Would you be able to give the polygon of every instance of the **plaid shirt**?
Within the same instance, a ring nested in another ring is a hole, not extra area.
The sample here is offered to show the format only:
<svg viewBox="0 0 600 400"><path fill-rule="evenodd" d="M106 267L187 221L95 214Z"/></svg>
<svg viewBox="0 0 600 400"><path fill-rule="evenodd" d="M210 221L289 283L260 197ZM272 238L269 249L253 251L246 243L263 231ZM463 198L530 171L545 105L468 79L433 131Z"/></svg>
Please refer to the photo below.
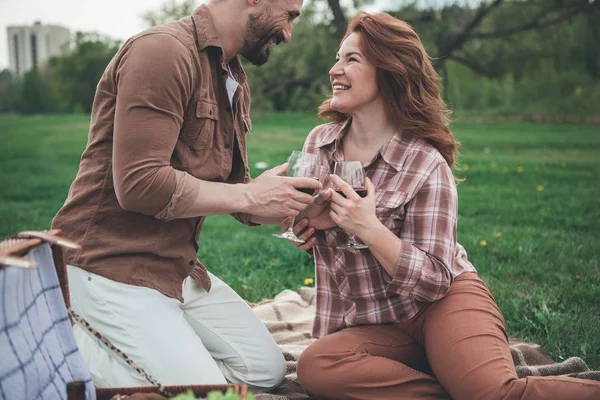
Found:
<svg viewBox="0 0 600 400"><path fill-rule="evenodd" d="M458 201L455 182L450 168L442 156L432 145L421 139L407 139L395 134L380 150L374 159L364 167L376 188L376 212L379 220L402 240L410 244L405 252L400 255L394 275L389 275L369 250L356 252L335 250L336 245L346 243L349 235L339 227L316 233L317 242L314 248L317 294L317 309L313 332L314 337L321 337L347 327L359 325L394 323L408 320L428 303L444 298L455 277L462 273L475 271L464 249L456 240ZM318 154L324 164L332 166L333 162L344 160L340 149L340 142L350 124L349 120L343 123L332 123L318 126L308 135L303 151Z"/></svg>

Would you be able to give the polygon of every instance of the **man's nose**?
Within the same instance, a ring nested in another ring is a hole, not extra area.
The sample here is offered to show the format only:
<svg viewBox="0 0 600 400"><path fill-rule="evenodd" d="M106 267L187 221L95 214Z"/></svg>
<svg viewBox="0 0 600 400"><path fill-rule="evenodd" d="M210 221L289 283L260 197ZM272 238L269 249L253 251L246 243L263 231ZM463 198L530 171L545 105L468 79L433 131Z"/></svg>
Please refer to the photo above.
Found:
<svg viewBox="0 0 600 400"><path fill-rule="evenodd" d="M283 38L283 42L286 44L290 43L292 36L292 26L289 26L289 27L283 30L282 34Z"/></svg>

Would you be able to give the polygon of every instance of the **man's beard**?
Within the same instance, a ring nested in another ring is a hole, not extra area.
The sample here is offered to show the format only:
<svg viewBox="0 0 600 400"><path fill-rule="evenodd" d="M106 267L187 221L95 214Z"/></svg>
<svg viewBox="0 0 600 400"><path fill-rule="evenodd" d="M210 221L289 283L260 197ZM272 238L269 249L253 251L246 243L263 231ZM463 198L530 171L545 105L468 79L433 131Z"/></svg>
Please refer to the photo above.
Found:
<svg viewBox="0 0 600 400"><path fill-rule="evenodd" d="M268 14L264 13L265 14L254 15L250 15L247 26L244 39L244 47L241 55L253 64L259 66L267 62L270 53L270 49L268 45L271 39L275 38L275 44L280 43L283 39L281 33L273 32L265 27L269 25Z"/></svg>

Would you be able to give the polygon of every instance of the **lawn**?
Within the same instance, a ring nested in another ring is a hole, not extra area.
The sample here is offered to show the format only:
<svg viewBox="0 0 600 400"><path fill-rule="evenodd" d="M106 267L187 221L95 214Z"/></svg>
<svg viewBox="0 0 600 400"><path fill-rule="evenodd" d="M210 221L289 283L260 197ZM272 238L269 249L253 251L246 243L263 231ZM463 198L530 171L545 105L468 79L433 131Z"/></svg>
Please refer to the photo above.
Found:
<svg viewBox="0 0 600 400"><path fill-rule="evenodd" d="M462 144L461 158L462 170L456 174L467 179L459 187L460 203L458 237L482 277L490 287L506 318L510 336L542 344L557 361L570 356L581 356L593 369L600 369L600 130L596 127L561 125L498 124L456 124L453 129ZM42 116L28 117L0 116L0 238L27 229L46 229L65 198L70 184L76 173L80 155L86 144L89 116ZM247 300L256 301L269 297L286 288L296 289L313 276L312 261L288 243L271 237L276 227L247 228L226 215L208 218L201 236L199 256L211 271L227 282ZM256 121L248 139L248 150L253 177L262 172L254 166L261 161L273 166L284 161L292 150L301 148L305 136L317 122L307 115L272 114Z"/></svg>

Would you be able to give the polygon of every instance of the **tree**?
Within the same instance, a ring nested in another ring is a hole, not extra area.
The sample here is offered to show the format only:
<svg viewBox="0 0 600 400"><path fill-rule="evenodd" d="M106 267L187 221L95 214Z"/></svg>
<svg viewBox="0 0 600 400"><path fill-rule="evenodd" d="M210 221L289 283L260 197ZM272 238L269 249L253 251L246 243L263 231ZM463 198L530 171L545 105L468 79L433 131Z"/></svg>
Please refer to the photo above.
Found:
<svg viewBox="0 0 600 400"><path fill-rule="evenodd" d="M452 60L464 65L477 73L493 78L503 74L497 68L497 59L484 54L488 41L518 37L529 31L541 31L571 22L575 16L591 13L597 13L600 9L600 2L593 0L482 0L477 7L459 7L458 2L436 9L437 2L430 1L426 13L434 13L438 18L414 20L414 25L420 36L424 30L434 44L434 49L429 49L430 54L436 61L435 65L438 71L443 71L444 63ZM400 19L406 15L405 9L389 12Z"/></svg>
<svg viewBox="0 0 600 400"><path fill-rule="evenodd" d="M144 22L149 26L153 26L180 19L192 14L196 7L196 0L184 0L180 1L174 0L170 0L165 3L157 10L144 13L141 17Z"/></svg>
<svg viewBox="0 0 600 400"><path fill-rule="evenodd" d="M12 74L8 69L6 69L0 72L0 113L9 112L17 112L19 107L21 96L18 80Z"/></svg>
<svg viewBox="0 0 600 400"><path fill-rule="evenodd" d="M58 57L53 61L51 71L52 80L56 83L56 89L65 105L70 109L88 113L91 109L97 85L106 67L119 48L119 42L94 33L87 33L77 32L75 36L71 51Z"/></svg>

